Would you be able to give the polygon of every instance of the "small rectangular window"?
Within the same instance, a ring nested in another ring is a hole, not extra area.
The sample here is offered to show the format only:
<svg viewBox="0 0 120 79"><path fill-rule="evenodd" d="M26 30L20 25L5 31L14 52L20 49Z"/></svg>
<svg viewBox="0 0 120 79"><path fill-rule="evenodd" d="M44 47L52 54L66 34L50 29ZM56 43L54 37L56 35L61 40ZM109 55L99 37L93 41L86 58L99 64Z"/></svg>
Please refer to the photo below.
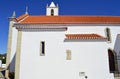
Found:
<svg viewBox="0 0 120 79"><path fill-rule="evenodd" d="M108 41L112 42L111 41L111 39L110 28L106 28L106 34Z"/></svg>
<svg viewBox="0 0 120 79"><path fill-rule="evenodd" d="M40 43L40 55L43 56L45 55L45 43L46 42L42 41Z"/></svg>
<svg viewBox="0 0 120 79"><path fill-rule="evenodd" d="M71 50L66 50L66 60L71 60Z"/></svg>

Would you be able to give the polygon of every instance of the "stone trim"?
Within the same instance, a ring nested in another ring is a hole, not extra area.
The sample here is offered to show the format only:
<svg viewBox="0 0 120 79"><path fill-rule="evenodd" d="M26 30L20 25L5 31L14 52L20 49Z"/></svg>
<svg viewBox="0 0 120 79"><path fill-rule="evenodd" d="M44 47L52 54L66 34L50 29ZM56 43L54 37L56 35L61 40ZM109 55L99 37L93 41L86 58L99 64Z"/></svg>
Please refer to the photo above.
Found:
<svg viewBox="0 0 120 79"><path fill-rule="evenodd" d="M9 77L9 70L10 62L11 52L12 40L12 28L14 23L11 21L9 26L9 30L8 41L7 53L6 66L5 76L7 79L11 79Z"/></svg>
<svg viewBox="0 0 120 79"><path fill-rule="evenodd" d="M47 31L52 32L60 32L67 31L67 28L58 28L60 29L56 28L44 28L38 29L40 28L36 29L28 28L30 29L18 29L18 30L26 32L49 32Z"/></svg>
<svg viewBox="0 0 120 79"><path fill-rule="evenodd" d="M66 60L71 60L71 56L73 56L71 54L71 50L66 50Z"/></svg>
<svg viewBox="0 0 120 79"><path fill-rule="evenodd" d="M68 27L65 25L57 25L57 27L54 25L45 25L39 24L41 25L36 25L30 24L32 25L17 25L13 26L17 28L15 29L66 29Z"/></svg>
<svg viewBox="0 0 120 79"><path fill-rule="evenodd" d="M21 43L22 35L22 31L18 31L17 44L16 52L16 56L15 69L15 79L19 79L20 77L19 78L20 68L20 59L21 47Z"/></svg>

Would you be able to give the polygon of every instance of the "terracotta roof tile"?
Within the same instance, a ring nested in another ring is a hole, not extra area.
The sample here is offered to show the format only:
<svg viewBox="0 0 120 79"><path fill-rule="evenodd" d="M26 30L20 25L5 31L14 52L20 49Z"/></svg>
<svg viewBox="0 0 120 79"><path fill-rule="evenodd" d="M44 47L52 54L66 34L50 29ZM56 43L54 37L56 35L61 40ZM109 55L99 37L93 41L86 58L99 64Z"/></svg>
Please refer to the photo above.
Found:
<svg viewBox="0 0 120 79"><path fill-rule="evenodd" d="M30 16L26 18L19 23L22 24L34 24L39 23L37 24L43 23L41 24L46 23L76 23L74 24L79 23L81 24L84 23L82 24L86 23L84 24L91 23L104 23L102 24L106 23L104 24L109 23L107 24L111 23L115 24L120 23L120 16ZM17 18L18 21L22 19L27 16L29 15L22 15L24 16L19 16L21 17Z"/></svg>
<svg viewBox="0 0 120 79"><path fill-rule="evenodd" d="M66 35L67 39L106 39L106 38L100 35L96 34L66 34L65 37Z"/></svg>

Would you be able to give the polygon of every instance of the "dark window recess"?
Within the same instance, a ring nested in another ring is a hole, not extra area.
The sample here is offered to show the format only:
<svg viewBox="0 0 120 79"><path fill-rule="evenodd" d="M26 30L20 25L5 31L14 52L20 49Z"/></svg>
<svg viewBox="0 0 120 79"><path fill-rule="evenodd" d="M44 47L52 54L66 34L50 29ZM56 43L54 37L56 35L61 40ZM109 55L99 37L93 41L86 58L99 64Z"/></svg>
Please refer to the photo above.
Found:
<svg viewBox="0 0 120 79"><path fill-rule="evenodd" d="M108 41L111 41L110 29L108 28L106 28L106 34Z"/></svg>
<svg viewBox="0 0 120 79"><path fill-rule="evenodd" d="M41 44L42 48L40 49L42 49L41 53L43 54L41 55L45 55L45 42L42 41Z"/></svg>
<svg viewBox="0 0 120 79"><path fill-rule="evenodd" d="M113 51L110 49L108 49L109 62L109 69L111 73L114 73L115 69L115 57Z"/></svg>
<svg viewBox="0 0 120 79"><path fill-rule="evenodd" d="M54 11L55 10L51 9L51 16L54 16Z"/></svg>

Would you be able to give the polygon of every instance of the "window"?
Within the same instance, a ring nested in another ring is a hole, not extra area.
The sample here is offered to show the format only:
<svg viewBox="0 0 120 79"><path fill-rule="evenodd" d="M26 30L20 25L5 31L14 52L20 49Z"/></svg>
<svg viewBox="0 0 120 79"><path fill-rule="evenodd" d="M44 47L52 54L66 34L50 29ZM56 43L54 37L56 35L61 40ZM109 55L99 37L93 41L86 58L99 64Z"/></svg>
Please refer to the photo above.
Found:
<svg viewBox="0 0 120 79"><path fill-rule="evenodd" d="M111 41L111 37L110 30L109 28L106 28L106 34L108 41L112 42Z"/></svg>
<svg viewBox="0 0 120 79"><path fill-rule="evenodd" d="M66 60L71 60L71 50L66 50Z"/></svg>
<svg viewBox="0 0 120 79"><path fill-rule="evenodd" d="M46 42L42 41L40 43L40 55L43 56L45 55L45 43Z"/></svg>
<svg viewBox="0 0 120 79"><path fill-rule="evenodd" d="M115 69L115 57L114 52L110 49L108 49L108 53L109 61L109 69L111 73L114 73Z"/></svg>
<svg viewBox="0 0 120 79"><path fill-rule="evenodd" d="M55 10L51 9L51 16L54 16L54 11Z"/></svg>

